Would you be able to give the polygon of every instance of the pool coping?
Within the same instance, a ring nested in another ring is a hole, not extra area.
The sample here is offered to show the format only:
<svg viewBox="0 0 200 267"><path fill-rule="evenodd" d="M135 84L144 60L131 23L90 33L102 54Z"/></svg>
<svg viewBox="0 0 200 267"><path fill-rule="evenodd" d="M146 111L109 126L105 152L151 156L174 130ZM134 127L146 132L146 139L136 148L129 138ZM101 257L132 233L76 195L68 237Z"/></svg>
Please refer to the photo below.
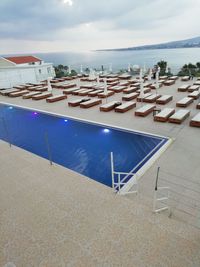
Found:
<svg viewBox="0 0 200 267"><path fill-rule="evenodd" d="M19 108L24 109L31 111L34 111L45 114L52 115L63 118L67 119L68 118L76 121L83 122L96 125L103 126L119 130L119 131L123 131L140 134L142 135L154 137L167 139L167 141L160 147L156 153L151 156L147 161L135 174L132 178L130 178L126 184L120 190L122 194L128 192L132 186L134 186L137 182L146 172L154 163L166 150L172 143L175 140L170 137L154 134L149 133L142 131L138 131L123 127L119 127L119 126L101 123L94 121L78 118L79 117L70 116L62 114L39 109L25 106L18 105L0 101L0 104Z"/></svg>

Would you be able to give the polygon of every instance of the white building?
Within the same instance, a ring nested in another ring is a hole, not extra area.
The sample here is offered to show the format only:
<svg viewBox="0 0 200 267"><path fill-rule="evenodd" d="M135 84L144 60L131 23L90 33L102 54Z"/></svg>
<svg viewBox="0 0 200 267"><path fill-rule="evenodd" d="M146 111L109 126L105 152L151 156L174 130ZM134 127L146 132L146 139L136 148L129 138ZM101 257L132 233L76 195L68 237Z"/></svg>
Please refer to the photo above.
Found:
<svg viewBox="0 0 200 267"><path fill-rule="evenodd" d="M28 83L38 83L43 80L47 79L49 77L55 77L55 71L52 63L45 63L40 59L36 57L32 56L17 56L15 57L0 57L0 89L5 88L10 88L16 85L18 85Z"/></svg>

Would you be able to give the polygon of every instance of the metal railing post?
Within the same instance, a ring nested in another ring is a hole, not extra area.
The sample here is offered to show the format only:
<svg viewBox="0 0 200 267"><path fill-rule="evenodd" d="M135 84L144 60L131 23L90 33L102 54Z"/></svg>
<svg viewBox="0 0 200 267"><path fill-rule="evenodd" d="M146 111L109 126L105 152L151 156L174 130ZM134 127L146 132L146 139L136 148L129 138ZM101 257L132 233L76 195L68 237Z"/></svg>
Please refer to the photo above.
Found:
<svg viewBox="0 0 200 267"><path fill-rule="evenodd" d="M48 155L49 159L50 165L53 165L51 151L48 138L48 134L46 131L44 135L47 148Z"/></svg>
<svg viewBox="0 0 200 267"><path fill-rule="evenodd" d="M160 167L158 167L157 170L156 182L155 187L155 191L157 191L158 187L158 183L159 173Z"/></svg>
<svg viewBox="0 0 200 267"><path fill-rule="evenodd" d="M121 189L120 177L120 173L118 173L118 191L120 195Z"/></svg>
<svg viewBox="0 0 200 267"><path fill-rule="evenodd" d="M111 169L112 183L112 187L114 190L114 163L113 156L113 152L111 152L110 155L111 165Z"/></svg>

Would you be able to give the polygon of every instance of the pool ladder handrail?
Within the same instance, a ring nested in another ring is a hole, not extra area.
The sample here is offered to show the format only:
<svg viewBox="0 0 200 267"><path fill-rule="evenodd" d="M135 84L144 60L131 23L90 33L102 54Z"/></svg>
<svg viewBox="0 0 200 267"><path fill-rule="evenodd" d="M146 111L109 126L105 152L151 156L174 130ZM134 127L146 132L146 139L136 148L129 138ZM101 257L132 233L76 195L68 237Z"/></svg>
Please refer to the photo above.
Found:
<svg viewBox="0 0 200 267"><path fill-rule="evenodd" d="M136 177L136 173L130 172L118 172L114 170L114 163L113 156L113 152L110 153L111 161L111 167L112 183L112 187L114 190L116 192L120 194L128 194L133 193L137 194L138 190L138 185ZM130 176L130 174L133 178L135 175L135 179L134 186L135 184L135 189L126 192L121 190L123 185L127 184L124 182L124 178ZM117 174L117 179L115 179L115 177Z"/></svg>

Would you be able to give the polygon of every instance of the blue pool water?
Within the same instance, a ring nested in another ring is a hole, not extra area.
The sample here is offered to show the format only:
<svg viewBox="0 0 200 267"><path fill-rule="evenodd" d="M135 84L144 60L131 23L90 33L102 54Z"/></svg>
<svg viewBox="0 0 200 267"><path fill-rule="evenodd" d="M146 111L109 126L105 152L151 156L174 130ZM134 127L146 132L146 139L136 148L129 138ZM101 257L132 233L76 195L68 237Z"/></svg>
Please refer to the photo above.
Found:
<svg viewBox="0 0 200 267"><path fill-rule="evenodd" d="M8 141L8 138L12 144L48 159L48 149L45 137L48 135L48 140L53 162L54 162L80 173L106 185L111 186L112 183L111 178L110 153L112 151L114 155L114 160L115 170L125 172L129 172L143 159L152 151L152 152L136 170L137 170L168 140L164 138L143 134L135 133L88 123L66 118L64 118L14 107L10 107L6 105L0 104L0 139Z"/></svg>

